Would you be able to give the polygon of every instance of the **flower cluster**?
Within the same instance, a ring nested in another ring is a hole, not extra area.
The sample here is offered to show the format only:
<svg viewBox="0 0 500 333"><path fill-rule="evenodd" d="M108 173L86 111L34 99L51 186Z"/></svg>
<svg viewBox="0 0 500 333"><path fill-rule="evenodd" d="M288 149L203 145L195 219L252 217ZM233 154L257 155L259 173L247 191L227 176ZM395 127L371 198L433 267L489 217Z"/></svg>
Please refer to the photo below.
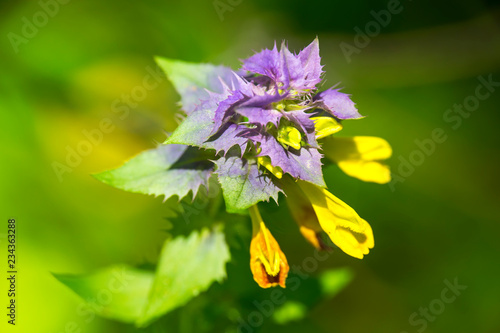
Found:
<svg viewBox="0 0 500 333"><path fill-rule="evenodd" d="M246 59L238 73L226 67L206 64L198 65L164 59L158 60L179 93L186 117L153 158L157 163L157 170L148 163L148 168L156 172L160 169L164 174L152 184L152 178L144 179L131 185L121 185L124 189L152 194L177 195L181 198L191 191L195 195L201 185L208 187L209 178L215 174L222 189L227 211L239 213L249 210L253 227L253 237L250 247L250 265L255 281L263 288L279 285L284 287L289 268L284 254L262 220L256 204L273 198L277 203L279 192L284 193L290 210L306 240L319 249L327 249L319 236L324 230L336 246L349 255L361 259L374 245L372 229L354 210L327 190L322 171L322 161L324 157L337 165L347 174L365 181L384 183L390 181L390 170L382 161L390 157L392 149L385 140L373 137L339 137L335 134L342 130L344 120L362 118L350 96L333 87L322 91L318 90L323 74L317 39L297 54L290 52L284 43L280 48L266 49Z"/></svg>

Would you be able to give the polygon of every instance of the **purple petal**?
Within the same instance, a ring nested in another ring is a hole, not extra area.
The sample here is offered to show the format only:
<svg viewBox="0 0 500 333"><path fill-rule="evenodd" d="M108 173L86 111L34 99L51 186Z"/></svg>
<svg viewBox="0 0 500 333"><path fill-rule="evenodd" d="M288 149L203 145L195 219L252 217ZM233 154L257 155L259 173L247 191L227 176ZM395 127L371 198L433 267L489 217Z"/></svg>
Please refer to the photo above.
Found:
<svg viewBox="0 0 500 333"><path fill-rule="evenodd" d="M284 41L279 52L277 51L276 46L271 50L265 49L244 61L242 69L254 73L266 76L276 84L282 90L292 89L300 91L315 89L316 85L321 81L322 67L320 63L319 48L319 44L316 38L312 43L296 55L289 51ZM267 84L267 81L261 77L252 77L251 80L258 84Z"/></svg>
<svg viewBox="0 0 500 333"><path fill-rule="evenodd" d="M313 99L317 107L323 109L339 119L356 119L364 117L360 114L358 112L354 102L350 99L350 95L343 93L339 92L339 89L329 88L331 89L318 93Z"/></svg>
<svg viewBox="0 0 500 333"><path fill-rule="evenodd" d="M281 113L271 108L271 104L282 100L286 95L273 94L275 95L268 94L259 87L250 82L245 81L241 79L238 83L241 91L233 91L227 99L219 103L215 112L214 123L214 130L212 134L216 133L222 125L234 116L235 112L241 115L249 118L249 123L253 123L260 124L264 126L269 122L273 123L277 126L281 117Z"/></svg>
<svg viewBox="0 0 500 333"><path fill-rule="evenodd" d="M245 76L246 79L259 86L264 87L270 87L274 80L273 80L267 76L258 75L260 76L258 76L250 74L250 75Z"/></svg>
<svg viewBox="0 0 500 333"><path fill-rule="evenodd" d="M236 90L240 91L243 95L248 96L252 96L254 93L254 91L257 87L253 84L235 72L233 72L233 80L232 85L230 90L232 91L236 91Z"/></svg>
<svg viewBox="0 0 500 333"><path fill-rule="evenodd" d="M244 70L263 75L267 76L276 82L278 80L280 73L280 55L277 49L275 44L273 50L265 49L258 53L244 60L242 68Z"/></svg>
<svg viewBox="0 0 500 333"><path fill-rule="evenodd" d="M264 127L269 123L273 123L277 128L280 120L283 115L282 113L276 110L272 109L266 109L255 107L240 107L235 111L241 115L248 118L248 123L253 123L258 124Z"/></svg>
<svg viewBox="0 0 500 333"><path fill-rule="evenodd" d="M303 78L306 74L299 58L290 52L283 42L280 52L281 67L280 80L283 85L282 89L284 90L290 87L298 90L302 90Z"/></svg>
<svg viewBox="0 0 500 333"><path fill-rule="evenodd" d="M289 95L286 93L282 95L281 95L277 93L272 95L265 92L259 91L252 91L252 94L246 96L251 96L248 100L243 103L242 102L242 106L253 107L264 107L269 105L280 101L287 97Z"/></svg>
<svg viewBox="0 0 500 333"><path fill-rule="evenodd" d="M319 43L317 37L312 43L300 52L298 56L304 69L305 75L304 80L302 84L307 89L314 89L317 84L321 81L321 76L323 72L321 64L320 65L321 59L319 53Z"/></svg>
<svg viewBox="0 0 500 333"><path fill-rule="evenodd" d="M234 115L234 107L241 101L246 97L242 93L238 91L234 91L228 97L228 98L222 101L218 104L214 114L214 118L213 119L214 125L213 129L211 133L212 135L216 133L223 124L226 121Z"/></svg>
<svg viewBox="0 0 500 333"><path fill-rule="evenodd" d="M277 127L282 116L282 113L272 107L271 104L281 101L286 95L278 95L280 94L270 95L266 93L262 95L255 95L251 97L236 108L236 112L241 115L248 118L248 123L258 124L265 127L269 123L275 124Z"/></svg>
<svg viewBox="0 0 500 333"><path fill-rule="evenodd" d="M301 179L315 184L322 187L326 186L323 178L321 161L322 155L314 148L302 148L298 151L286 150L272 135L265 135L258 140L261 142L260 148L261 148L260 156L266 156L270 157L272 166L278 166L282 169L284 173L288 173L295 178Z"/></svg>

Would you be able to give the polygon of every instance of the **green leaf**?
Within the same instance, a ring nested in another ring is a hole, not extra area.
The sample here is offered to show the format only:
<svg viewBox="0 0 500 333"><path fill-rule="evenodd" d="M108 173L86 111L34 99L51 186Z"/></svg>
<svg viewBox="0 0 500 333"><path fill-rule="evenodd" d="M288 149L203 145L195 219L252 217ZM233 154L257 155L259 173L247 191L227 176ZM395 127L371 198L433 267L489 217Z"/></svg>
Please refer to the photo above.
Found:
<svg viewBox="0 0 500 333"><path fill-rule="evenodd" d="M131 323L135 322L145 307L147 300L147 296L153 282L154 276L153 272L142 271L125 266L114 266L93 274L80 276L72 275L54 275L58 280L70 288L83 299L87 301L87 305L94 311L101 316L126 322Z"/></svg>
<svg viewBox="0 0 500 333"><path fill-rule="evenodd" d="M163 247L156 272L145 271L123 266L114 266L90 275L53 275L61 282L67 286L87 302L87 306L101 316L129 323L134 323L138 326L145 326L155 319L185 304L200 293L208 289L213 282L220 281L226 277L225 265L230 260L230 253L223 232L219 229L211 231L205 229L200 232L193 232L187 237L179 237L166 241Z"/></svg>
<svg viewBox="0 0 500 333"><path fill-rule="evenodd" d="M186 118L175 130L165 143L170 144L181 144L202 147L204 146L204 142L209 138L214 127L214 118L216 107L212 103L208 103L195 111Z"/></svg>
<svg viewBox="0 0 500 333"><path fill-rule="evenodd" d="M141 153L117 169L107 171L94 175L95 178L107 184L123 190L138 193L148 194L157 196L164 195L166 199L176 194L181 199L191 191L194 197L201 185L208 186L208 181L213 171L213 163L207 160L213 158L213 154L209 152L191 147L180 145L161 145L156 148Z"/></svg>
<svg viewBox="0 0 500 333"><path fill-rule="evenodd" d="M235 79L232 71L229 67L206 64L192 63L159 57L154 58L161 69L165 72L167 76L174 86L177 91L181 96L181 103L184 110L189 115L200 102L209 98L209 96L205 89L218 93L222 93L225 86L221 83L221 79L227 86L231 87L232 83Z"/></svg>
<svg viewBox="0 0 500 333"><path fill-rule="evenodd" d="M147 305L137 322L138 326L144 326L156 318L186 303L201 292L205 291L215 281L220 281L226 277L225 265L230 260L230 254L222 231L216 230L211 232L205 229L201 233L193 232L188 238L178 237L164 244L152 289L149 294Z"/></svg>
<svg viewBox="0 0 500 333"><path fill-rule="evenodd" d="M218 178L223 192L223 196L226 204L226 210L231 213L242 213L242 211L261 201L268 201L271 197L278 203L278 195L282 190L279 183L275 181L269 176L259 172L258 165L242 159L236 155L229 157L223 157L216 161Z"/></svg>

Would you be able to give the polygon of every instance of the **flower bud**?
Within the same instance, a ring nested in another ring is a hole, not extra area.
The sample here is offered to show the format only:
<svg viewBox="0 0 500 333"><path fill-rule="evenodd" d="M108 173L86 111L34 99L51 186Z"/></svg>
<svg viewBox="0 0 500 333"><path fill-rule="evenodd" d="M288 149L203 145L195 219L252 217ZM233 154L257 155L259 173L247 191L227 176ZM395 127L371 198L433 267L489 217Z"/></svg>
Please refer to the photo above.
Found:
<svg viewBox="0 0 500 333"><path fill-rule="evenodd" d="M278 285L285 288L285 282L288 274L289 268L286 258L279 245L265 225L256 205L249 208L252 221L253 231L253 235L250 247L250 266L254 279L260 287L265 288L273 287Z"/></svg>

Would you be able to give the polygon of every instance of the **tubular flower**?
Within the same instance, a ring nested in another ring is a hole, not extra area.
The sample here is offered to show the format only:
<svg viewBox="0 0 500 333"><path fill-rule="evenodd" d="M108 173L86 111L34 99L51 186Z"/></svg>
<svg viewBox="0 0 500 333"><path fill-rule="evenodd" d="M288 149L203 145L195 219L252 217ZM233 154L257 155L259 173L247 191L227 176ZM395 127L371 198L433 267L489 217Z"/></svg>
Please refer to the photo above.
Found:
<svg viewBox="0 0 500 333"><path fill-rule="evenodd" d="M299 230L305 239L318 250L325 250L330 249L323 241L321 238L321 233L323 230L320 225L313 208L311 204L305 195L297 185L293 182L288 182L286 187L287 199L287 204L290 212L299 227Z"/></svg>
<svg viewBox="0 0 500 333"><path fill-rule="evenodd" d="M356 258L362 259L364 255L368 254L370 249L374 247L374 239L372 230L369 224L356 213L352 208L325 189L303 181L297 181L300 187L306 196L310 203L322 228L328 235L334 244L347 254Z"/></svg>
<svg viewBox="0 0 500 333"><path fill-rule="evenodd" d="M273 198L277 203L280 191L285 193L291 213L305 238L318 249L326 249L319 236L323 230L339 248L353 257L362 258L374 245L371 227L349 206L326 190L322 169L323 154L337 164L348 175L367 181L384 183L390 180L390 170L381 161L391 156L391 148L385 140L371 137L340 138L336 136L349 120L362 118L350 96L334 86L322 91L318 89L323 77L318 38L298 53L292 53L284 42L280 48L265 49L243 60L242 67L236 72L227 67L207 64L196 64L161 58L157 60L181 96L181 105L186 117L164 144L117 169L102 174L100 180L129 191L183 198L191 193L194 197L201 186L208 188L209 180L218 180L228 213L242 213L249 209L253 227L253 236L250 248L251 268L255 281L263 288L279 285L284 287L289 268L285 257L278 244L264 224L256 207L256 203Z"/></svg>
<svg viewBox="0 0 500 333"><path fill-rule="evenodd" d="M265 225L256 206L253 206L249 209L252 222L253 234L250 246L250 266L254 279L260 287L265 288L273 287L278 285L285 288L285 282L288 274L289 268L286 258L279 246L279 245Z"/></svg>

